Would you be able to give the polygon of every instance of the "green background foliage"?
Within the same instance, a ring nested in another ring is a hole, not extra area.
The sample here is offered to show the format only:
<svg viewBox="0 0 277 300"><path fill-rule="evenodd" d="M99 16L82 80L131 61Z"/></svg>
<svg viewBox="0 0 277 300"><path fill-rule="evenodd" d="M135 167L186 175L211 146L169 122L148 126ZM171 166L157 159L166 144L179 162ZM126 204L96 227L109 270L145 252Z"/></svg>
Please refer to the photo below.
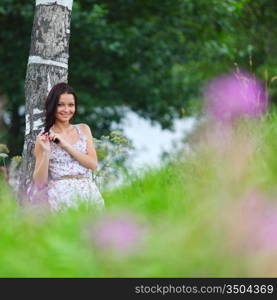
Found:
<svg viewBox="0 0 277 300"><path fill-rule="evenodd" d="M128 107L143 117L161 124L163 128L171 128L173 119L199 111L201 87L206 80L222 72L229 71L236 64L240 67L253 71L262 79L267 79L272 100L276 102L276 82L270 83L270 79L277 74L277 65L274 55L277 43L276 22L277 14L275 0L233 0L219 1L165 0L161 3L153 0L128 1L124 0L75 0L73 5L70 47L69 74L69 82L76 90L80 100L80 109L77 121L88 123L92 127L94 135L98 137L109 132L112 122L120 122ZM34 1L3 0L0 4L0 93L4 96L6 117L10 119L1 129L2 142L7 143L13 155L21 153L25 119L23 110L19 108L24 105L24 84L34 10Z"/></svg>

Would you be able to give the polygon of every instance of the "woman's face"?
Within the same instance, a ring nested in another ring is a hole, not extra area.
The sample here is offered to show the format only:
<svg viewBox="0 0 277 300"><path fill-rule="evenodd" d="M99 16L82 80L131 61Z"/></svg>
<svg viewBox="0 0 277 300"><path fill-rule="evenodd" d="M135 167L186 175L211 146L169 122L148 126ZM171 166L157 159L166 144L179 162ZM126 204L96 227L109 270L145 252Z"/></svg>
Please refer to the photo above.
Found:
<svg viewBox="0 0 277 300"><path fill-rule="evenodd" d="M69 122L69 121L73 116L75 112L75 100L73 95L71 94L61 94L59 100L57 107L55 116L56 120L60 121L61 122Z"/></svg>

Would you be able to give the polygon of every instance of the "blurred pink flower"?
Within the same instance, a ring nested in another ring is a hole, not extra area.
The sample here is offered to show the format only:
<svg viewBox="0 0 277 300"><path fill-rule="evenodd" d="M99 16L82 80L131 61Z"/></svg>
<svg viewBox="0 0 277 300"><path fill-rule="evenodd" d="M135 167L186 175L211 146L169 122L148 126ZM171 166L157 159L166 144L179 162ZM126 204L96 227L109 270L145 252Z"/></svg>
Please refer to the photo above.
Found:
<svg viewBox="0 0 277 300"><path fill-rule="evenodd" d="M259 243L265 247L273 250L277 250L277 208L275 207L273 211L269 209L265 212L264 217L263 215L262 225L259 231L258 239Z"/></svg>
<svg viewBox="0 0 277 300"><path fill-rule="evenodd" d="M26 200L31 203L29 204L38 205L44 205L48 206L48 201L47 184L36 184L32 182L28 187L25 193L21 193L21 198Z"/></svg>
<svg viewBox="0 0 277 300"><path fill-rule="evenodd" d="M0 166L0 173L3 173L5 181L8 182L8 178L9 180L8 175L8 171L7 167L4 166Z"/></svg>
<svg viewBox="0 0 277 300"><path fill-rule="evenodd" d="M232 121L238 117L246 116L251 117L258 117L267 110L268 102L267 94L259 81L253 76L246 73L233 73L228 75L223 76L213 79L208 85L204 92L204 98L206 102L206 107L209 114L219 121Z"/></svg>
<svg viewBox="0 0 277 300"><path fill-rule="evenodd" d="M122 214L118 216L110 216L108 215L103 217L95 223L90 231L90 236L97 247L103 250L111 250L119 254L128 254L135 251L142 245L142 241L145 233L143 226L137 222L135 218L130 214Z"/></svg>
<svg viewBox="0 0 277 300"><path fill-rule="evenodd" d="M232 222L233 241L237 247L244 251L250 252L257 251L266 251L273 252L277 250L277 205L268 200L259 190L252 190L245 195L240 201L241 201L235 210L236 216L232 215L234 219L235 223Z"/></svg>

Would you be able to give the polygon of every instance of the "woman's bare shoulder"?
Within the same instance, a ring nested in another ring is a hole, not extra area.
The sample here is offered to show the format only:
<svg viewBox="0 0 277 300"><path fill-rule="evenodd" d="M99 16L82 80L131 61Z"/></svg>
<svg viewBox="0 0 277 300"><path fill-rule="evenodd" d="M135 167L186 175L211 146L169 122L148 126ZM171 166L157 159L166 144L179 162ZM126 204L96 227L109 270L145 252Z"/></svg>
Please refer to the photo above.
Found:
<svg viewBox="0 0 277 300"><path fill-rule="evenodd" d="M92 134L91 131L90 127L86 124L84 123L80 123L82 124L78 124L79 128L81 129L83 133L89 136Z"/></svg>

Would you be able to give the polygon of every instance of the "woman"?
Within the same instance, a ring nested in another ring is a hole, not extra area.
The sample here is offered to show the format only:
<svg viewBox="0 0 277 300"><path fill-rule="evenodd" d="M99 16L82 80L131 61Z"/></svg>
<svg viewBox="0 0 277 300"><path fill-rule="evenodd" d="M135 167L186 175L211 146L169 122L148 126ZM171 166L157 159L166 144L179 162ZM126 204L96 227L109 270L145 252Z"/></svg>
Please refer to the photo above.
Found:
<svg viewBox="0 0 277 300"><path fill-rule="evenodd" d="M92 171L97 169L97 157L93 142L93 138L89 126L85 124L74 125L70 123L77 110L77 97L72 88L67 83L59 83L52 88L46 100L46 116L44 128L37 137L34 150L35 160L35 167L33 175L33 181L37 187L47 186L48 202L52 210L59 210L68 207L77 207L78 201L86 201L101 208L104 206L104 201L95 183L92 179Z"/></svg>

